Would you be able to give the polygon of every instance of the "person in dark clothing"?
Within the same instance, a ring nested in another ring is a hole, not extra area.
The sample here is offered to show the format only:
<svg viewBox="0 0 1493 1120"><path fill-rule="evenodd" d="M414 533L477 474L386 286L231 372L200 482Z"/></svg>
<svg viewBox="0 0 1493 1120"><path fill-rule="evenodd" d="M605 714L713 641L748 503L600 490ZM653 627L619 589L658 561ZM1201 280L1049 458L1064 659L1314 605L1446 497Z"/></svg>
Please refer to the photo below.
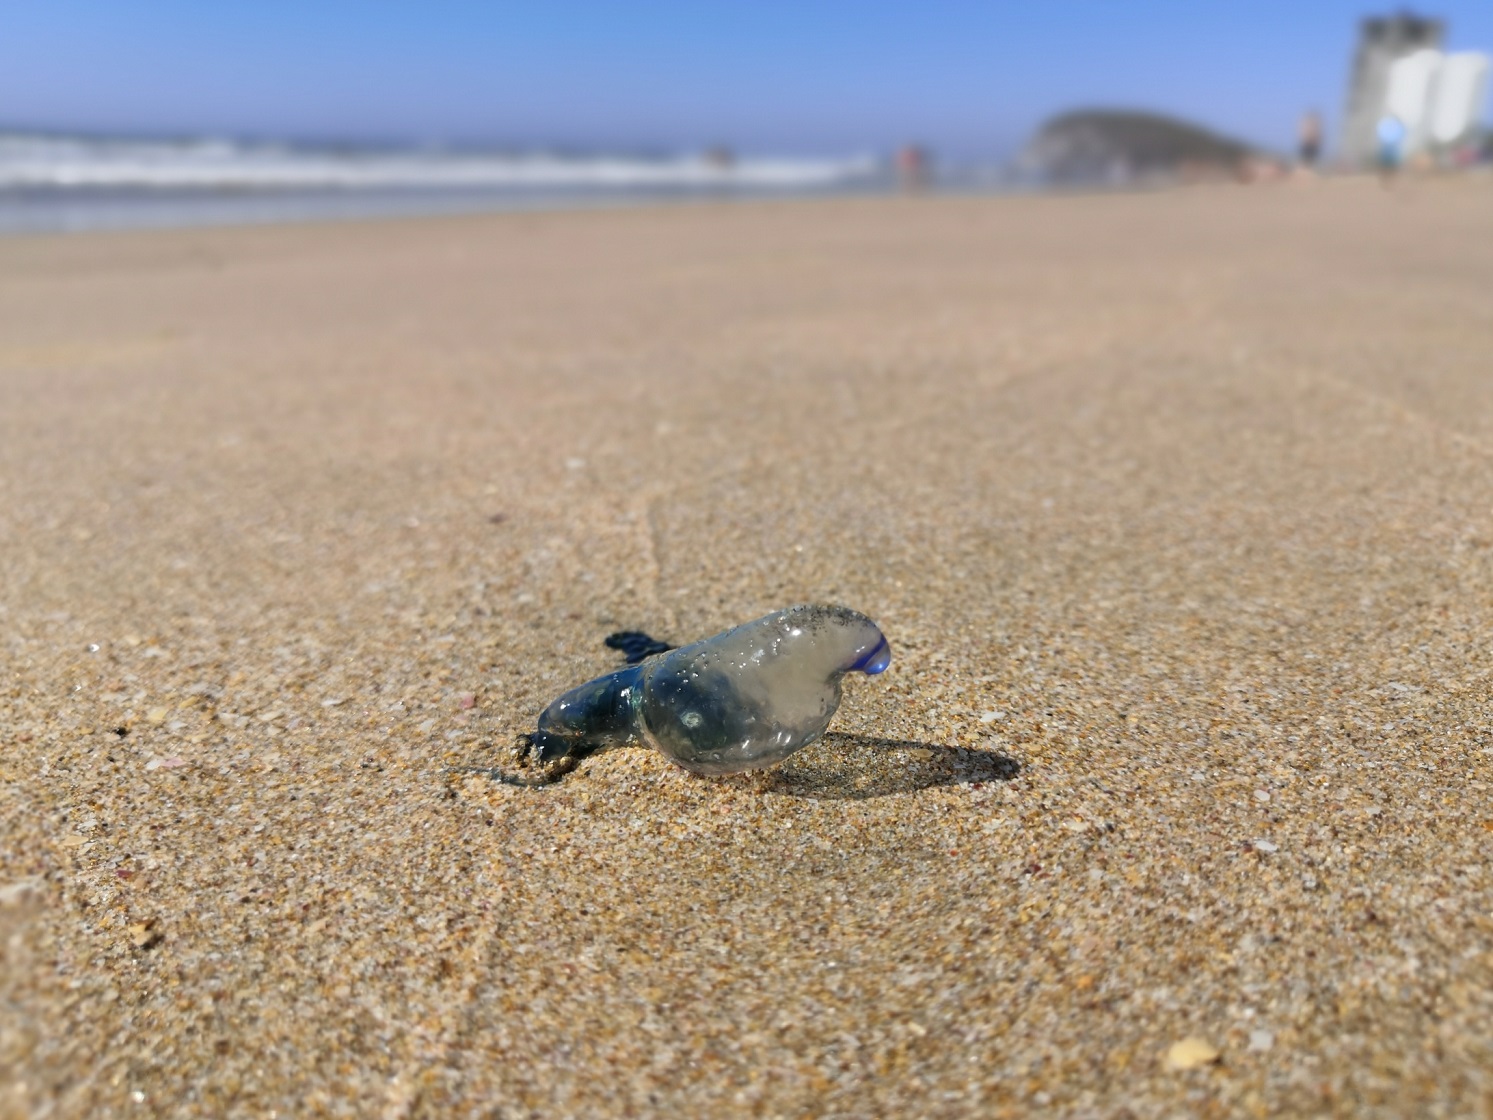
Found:
<svg viewBox="0 0 1493 1120"><path fill-rule="evenodd" d="M1322 139L1322 124L1320 115L1314 110L1306 112L1301 119L1298 130L1298 146L1299 162L1302 167L1308 169L1314 168L1321 155Z"/></svg>

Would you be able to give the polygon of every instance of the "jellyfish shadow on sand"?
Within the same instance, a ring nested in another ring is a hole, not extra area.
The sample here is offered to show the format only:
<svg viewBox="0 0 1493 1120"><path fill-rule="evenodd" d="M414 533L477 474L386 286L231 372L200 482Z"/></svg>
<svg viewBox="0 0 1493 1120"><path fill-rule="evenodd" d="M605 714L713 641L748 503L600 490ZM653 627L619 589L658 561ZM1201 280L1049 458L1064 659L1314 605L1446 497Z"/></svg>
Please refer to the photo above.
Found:
<svg viewBox="0 0 1493 1120"><path fill-rule="evenodd" d="M861 800L941 786L968 785L1009 781L1018 775L1021 768L1016 759L1000 753L848 733L830 732L771 769L697 778L703 782L717 782L762 793L822 800ZM576 769L578 756L547 766L534 765L526 735L518 737L511 762L497 766L454 766L447 771L448 781L457 774L482 774L502 784L533 788L554 785Z"/></svg>
<svg viewBox="0 0 1493 1120"><path fill-rule="evenodd" d="M848 733L828 732L820 741L798 752L771 770L737 775L716 779L750 785L762 792L821 800L862 800L894 794L914 792L935 786L966 785L1009 781L1020 773L1020 765L1015 759L1000 753Z"/></svg>

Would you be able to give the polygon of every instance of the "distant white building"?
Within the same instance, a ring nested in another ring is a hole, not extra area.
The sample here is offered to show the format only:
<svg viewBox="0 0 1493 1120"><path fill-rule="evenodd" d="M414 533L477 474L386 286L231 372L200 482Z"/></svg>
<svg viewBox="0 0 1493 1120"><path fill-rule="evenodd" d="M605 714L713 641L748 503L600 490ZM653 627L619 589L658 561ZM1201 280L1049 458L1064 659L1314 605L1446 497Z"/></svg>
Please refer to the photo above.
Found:
<svg viewBox="0 0 1493 1120"><path fill-rule="evenodd" d="M1490 56L1477 52L1446 53L1440 50L1445 28L1441 21L1404 15L1363 20L1350 86L1341 147L1342 157L1351 164L1368 165L1377 159L1381 121L1392 115L1401 126L1386 131L1402 135L1399 154L1403 157L1446 149L1476 136L1488 97Z"/></svg>
<svg viewBox="0 0 1493 1120"><path fill-rule="evenodd" d="M1444 22L1406 14L1368 18L1361 21L1350 80L1340 148L1342 158L1349 163L1362 166L1372 164L1379 153L1378 126L1385 114L1391 71L1399 61L1426 51L1439 52L1445 32Z"/></svg>
<svg viewBox="0 0 1493 1120"><path fill-rule="evenodd" d="M1444 56L1439 50L1423 49L1393 61L1388 71L1385 95L1380 115L1392 115L1403 125L1401 155L1409 156L1427 147L1432 106L1437 86L1437 78Z"/></svg>
<svg viewBox="0 0 1493 1120"><path fill-rule="evenodd" d="M1423 151L1448 147L1471 138L1478 127L1487 93L1490 64L1488 56L1475 52L1446 54L1433 50L1423 50L1396 60L1389 70L1384 112L1397 117L1404 127L1403 155L1412 156Z"/></svg>
<svg viewBox="0 0 1493 1120"><path fill-rule="evenodd" d="M1489 92L1490 60L1489 55L1475 52L1460 52L1444 56L1436 76L1434 89L1428 114L1430 142L1435 145L1448 146L1471 139L1481 124Z"/></svg>

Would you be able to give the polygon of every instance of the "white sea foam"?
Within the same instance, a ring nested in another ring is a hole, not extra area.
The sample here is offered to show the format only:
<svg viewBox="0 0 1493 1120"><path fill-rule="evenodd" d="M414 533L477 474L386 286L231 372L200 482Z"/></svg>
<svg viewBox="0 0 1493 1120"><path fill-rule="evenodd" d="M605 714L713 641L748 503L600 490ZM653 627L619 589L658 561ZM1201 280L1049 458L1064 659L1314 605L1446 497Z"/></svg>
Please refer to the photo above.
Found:
<svg viewBox="0 0 1493 1120"><path fill-rule="evenodd" d="M756 190L825 189L866 179L877 171L872 158L745 158L733 161L696 155L652 158L603 155L582 156L417 149L358 149L247 143L225 140L169 141L88 138L0 133L0 189L263 189L568 189L633 190L728 187Z"/></svg>

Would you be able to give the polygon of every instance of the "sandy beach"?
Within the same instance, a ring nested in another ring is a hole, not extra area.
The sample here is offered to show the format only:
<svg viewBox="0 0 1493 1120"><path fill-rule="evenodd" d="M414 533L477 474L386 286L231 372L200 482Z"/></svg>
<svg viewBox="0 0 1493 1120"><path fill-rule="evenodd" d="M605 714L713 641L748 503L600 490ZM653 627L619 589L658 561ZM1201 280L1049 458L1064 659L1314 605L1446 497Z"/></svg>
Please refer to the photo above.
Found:
<svg viewBox="0 0 1493 1120"><path fill-rule="evenodd" d="M846 199L0 240L0 1116L927 1117L1493 1116L1493 183L1485 177L1379 186L1369 180L1083 197ZM516 766L513 743L557 693L621 664L602 638L624 628L683 643L797 602L843 602L878 620L895 653L885 675L852 679L830 736L774 771L702 780L635 748L600 754L546 789L505 785L472 768Z"/></svg>

